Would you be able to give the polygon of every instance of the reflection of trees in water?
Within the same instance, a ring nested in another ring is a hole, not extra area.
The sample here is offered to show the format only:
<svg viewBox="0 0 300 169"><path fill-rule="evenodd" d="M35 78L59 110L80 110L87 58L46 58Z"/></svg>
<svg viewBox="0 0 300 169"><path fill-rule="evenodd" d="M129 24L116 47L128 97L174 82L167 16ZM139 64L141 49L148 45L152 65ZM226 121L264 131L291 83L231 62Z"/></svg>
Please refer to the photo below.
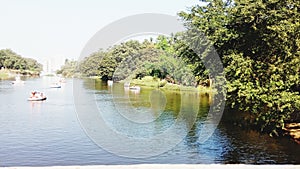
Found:
<svg viewBox="0 0 300 169"><path fill-rule="evenodd" d="M145 114L145 116L150 116L155 119L155 125L156 130L170 127L170 125L174 124L176 120L181 119L178 122L178 126L184 130L188 130L192 128L193 132L194 123L198 124L198 122L206 118L208 112L212 97L210 94L199 94L197 91L193 92L189 91L185 92L175 91L168 91L160 90L149 88L142 88L139 94L132 92L121 83L116 83L111 87L107 89L107 83L99 81L89 80L84 80L84 86L89 89L93 89L92 86L97 90L110 91L107 93L100 92L99 94L113 94L113 101L117 107L117 109L123 110L128 110L132 109L132 111L127 112L124 114L131 116L135 114L139 116L144 113L152 113L150 114Z"/></svg>
<svg viewBox="0 0 300 169"><path fill-rule="evenodd" d="M82 81L82 82L85 89L94 90L107 90L108 88L107 84L105 82L98 79L87 78ZM78 78L77 80L79 80Z"/></svg>
<svg viewBox="0 0 300 169"><path fill-rule="evenodd" d="M164 115L164 117L171 116L167 118L177 119L180 111L183 111L182 115L183 115L182 119L185 119L186 127L190 129L193 124L193 120L196 115L201 117L207 113L212 96L209 94L201 94L194 92L186 92L170 91L166 91L149 88L142 88L140 92L136 93L126 88L120 83L116 83L109 89L113 91L109 92L114 95L123 95L123 97L114 97L122 100L123 103L126 99L130 105L135 108L141 108L139 107L149 108L155 117L158 117L162 112ZM97 81L88 79L84 81L84 86L89 89L104 90L108 90L106 83L99 80ZM197 112L194 111L197 110Z"/></svg>
<svg viewBox="0 0 300 169"><path fill-rule="evenodd" d="M206 130L202 128L203 122L206 118L208 114L210 106L210 100L212 96L209 94L198 94L193 97L199 97L196 99L198 102L198 104L194 104L198 106L198 112L197 114L193 114L189 113L190 114L185 114L186 124L187 128L191 128L190 129L185 139L185 144L191 148L197 148L198 144L199 134L200 130ZM195 122L194 120L193 122L193 118L196 118Z"/></svg>
<svg viewBox="0 0 300 169"><path fill-rule="evenodd" d="M299 164L300 162L299 155L300 147L291 141L283 138L279 138L275 139L270 137L266 134L262 134L255 130L243 129L230 123L222 122L219 126L222 135L221 137L228 141L227 145L224 149L224 153L222 155L222 159L227 163L267 164L271 164L286 163L287 159L290 163ZM228 114L225 115L228 116Z"/></svg>

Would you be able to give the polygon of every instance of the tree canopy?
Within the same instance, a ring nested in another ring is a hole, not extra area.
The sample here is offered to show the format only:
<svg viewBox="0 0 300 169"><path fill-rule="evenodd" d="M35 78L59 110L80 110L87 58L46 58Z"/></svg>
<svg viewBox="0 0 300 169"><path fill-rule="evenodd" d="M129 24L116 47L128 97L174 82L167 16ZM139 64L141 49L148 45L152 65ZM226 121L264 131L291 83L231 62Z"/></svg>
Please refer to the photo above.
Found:
<svg viewBox="0 0 300 169"><path fill-rule="evenodd" d="M197 5L191 8L190 12L182 12L179 14L185 22L188 29L196 29L204 33L213 44L223 61L226 73L228 94L228 103L234 108L239 109L243 112L249 112L250 116L249 120L259 126L261 130L276 134L278 130L283 127L285 121L299 120L300 100L300 66L300 38L300 1L286 0L287 1L273 0L267 1L259 0L254 2L250 0L237 0L233 1L213 0L206 0L208 6L201 6ZM188 59L192 60L194 58L187 55Z"/></svg>
<svg viewBox="0 0 300 169"><path fill-rule="evenodd" d="M78 72L77 70L77 66L78 62L73 60L70 60L66 59L64 64L59 70L58 69L56 73L59 74L60 74L65 77L71 77L75 76Z"/></svg>
<svg viewBox="0 0 300 169"><path fill-rule="evenodd" d="M166 79L170 82L175 83L189 85L194 85L195 81L193 74L186 66L185 62L176 55L172 39L165 36L159 36L156 40L156 42L152 42L148 40L141 42L132 40L116 45L105 51L101 50L82 60L79 64L79 69L82 74L86 76L98 76L105 80L110 80L112 79L118 81L127 79L127 80L149 76L156 77L162 79Z"/></svg>
<svg viewBox="0 0 300 169"><path fill-rule="evenodd" d="M21 71L26 70L40 72L42 71L42 64L39 63L35 60L31 58L26 58L22 57L11 50L9 49L3 49L1 50L0 51L0 68L10 69L19 70Z"/></svg>

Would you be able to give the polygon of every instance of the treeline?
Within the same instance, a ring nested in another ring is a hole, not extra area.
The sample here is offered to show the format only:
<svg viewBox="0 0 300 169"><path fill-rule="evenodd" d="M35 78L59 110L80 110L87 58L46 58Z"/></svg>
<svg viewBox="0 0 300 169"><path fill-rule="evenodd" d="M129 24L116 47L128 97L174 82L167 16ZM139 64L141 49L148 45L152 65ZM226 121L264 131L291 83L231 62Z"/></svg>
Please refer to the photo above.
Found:
<svg viewBox="0 0 300 169"><path fill-rule="evenodd" d="M288 0L282 1L278 0L266 1L259 0L254 3L250 0L201 0L208 4L204 6L195 5L187 12L180 12L179 14L188 30L168 37L162 36L153 41L146 40L141 43L137 41L128 41L104 51L99 51L86 58L78 64L78 70L86 76L98 76L105 80L115 78L119 80L126 78L138 78L149 75L167 79L171 82L189 85L195 85L199 84L206 85L210 76L202 61L207 55L199 56L182 40L186 36L194 35L196 38L190 38L191 43L196 44L204 40L199 38L197 32L201 32L213 45L223 63L227 84L227 104L233 111L240 111L244 118L243 123L248 122L264 132L268 132L272 135L278 135L286 122L300 122L300 116L300 19L300 1Z"/></svg>
<svg viewBox="0 0 300 169"><path fill-rule="evenodd" d="M64 64L61 68L61 69L56 71L57 74L61 74L62 76L70 78L71 77L75 77L73 76L79 77L80 75L79 76L79 71L77 70L78 62L73 60L66 59Z"/></svg>
<svg viewBox="0 0 300 169"><path fill-rule="evenodd" d="M164 36L159 36L154 42L150 40L146 40L143 42L133 40L122 43L111 48L106 51L100 51L83 60L79 65L80 72L86 76L98 76L102 78L102 80L108 80L121 81L119 80L142 78L146 76L152 76L161 79L165 79L169 82L187 85L191 85L195 83L195 80L192 74L180 58L176 56L172 46L170 45L172 38L168 38Z"/></svg>
<svg viewBox="0 0 300 169"><path fill-rule="evenodd" d="M42 70L43 69L42 64L39 63L35 60L31 58L26 58L22 57L11 50L9 49L3 49L1 50L0 51L0 69L6 69L19 70L20 72L21 73L26 71L30 71L35 72L39 74Z"/></svg>
<svg viewBox="0 0 300 169"><path fill-rule="evenodd" d="M74 61L66 61L65 65L57 73L70 77L77 73L85 77L98 77L104 80L112 80L116 81L127 80L142 78L146 76L152 76L160 79L164 79L168 82L176 84L181 84L189 86L195 86L197 83L197 78L195 78L192 71L182 58L177 55L174 48L176 46L170 45L175 42L174 37L159 36L157 39L146 40L142 42L131 40L114 46L106 50L101 50L82 60L77 63Z"/></svg>

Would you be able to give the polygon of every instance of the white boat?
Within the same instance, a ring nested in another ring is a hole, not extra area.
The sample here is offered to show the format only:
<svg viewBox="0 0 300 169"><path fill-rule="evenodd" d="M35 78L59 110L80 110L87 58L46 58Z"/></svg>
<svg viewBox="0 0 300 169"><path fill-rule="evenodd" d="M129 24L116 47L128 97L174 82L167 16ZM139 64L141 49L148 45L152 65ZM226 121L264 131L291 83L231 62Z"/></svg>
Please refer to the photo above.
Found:
<svg viewBox="0 0 300 169"><path fill-rule="evenodd" d="M20 76L16 76L15 79L15 81L10 82L15 85L22 84L26 83L25 82L21 80Z"/></svg>
<svg viewBox="0 0 300 169"><path fill-rule="evenodd" d="M130 86L130 82L126 82L124 83L124 87L128 88L127 87L129 88Z"/></svg>
<svg viewBox="0 0 300 169"><path fill-rule="evenodd" d="M128 88L131 90L135 90L139 91L140 89L140 87L138 86L132 86Z"/></svg>
<svg viewBox="0 0 300 169"><path fill-rule="evenodd" d="M51 84L50 87L51 88L61 88L61 85L58 83L53 83L55 84Z"/></svg>
<svg viewBox="0 0 300 169"><path fill-rule="evenodd" d="M107 82L108 86L112 86L113 85L113 81L112 80L108 80Z"/></svg>
<svg viewBox="0 0 300 169"><path fill-rule="evenodd" d="M28 98L28 101L43 101L47 99L47 97L43 97L31 98L32 97Z"/></svg>
<svg viewBox="0 0 300 169"><path fill-rule="evenodd" d="M47 99L47 97L41 92L33 91L35 92L31 92L31 96L26 100L30 101L43 101Z"/></svg>

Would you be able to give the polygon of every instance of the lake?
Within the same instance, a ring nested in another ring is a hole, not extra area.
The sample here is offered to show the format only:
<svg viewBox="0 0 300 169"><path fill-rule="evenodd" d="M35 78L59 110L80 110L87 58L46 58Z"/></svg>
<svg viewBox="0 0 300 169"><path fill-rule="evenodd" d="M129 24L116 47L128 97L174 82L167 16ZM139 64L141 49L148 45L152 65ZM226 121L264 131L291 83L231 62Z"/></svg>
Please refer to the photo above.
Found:
<svg viewBox="0 0 300 169"><path fill-rule="evenodd" d="M230 163L257 164L300 164L300 146L285 138L275 139L251 130L244 130L233 125L221 121L211 135L202 142L198 133L208 130L203 129L203 125L208 116L210 105L212 101L212 95L187 92L167 92L154 89L142 88L140 92L125 90L122 84L115 83L110 87L100 81L74 79L67 79L61 88L56 89L48 87L58 79L54 77L42 77L40 78L27 78L24 85L12 85L10 80L0 80L0 167L17 166L96 165L107 164L111 165L122 164L166 163L175 164L206 164L219 163L223 164ZM153 152L148 158L143 158L142 154L150 143L146 139L167 132L173 126L177 129L160 140L168 140L170 144L158 144L150 148ZM47 100L42 102L31 102L26 100L32 90L38 90L44 92L47 96ZM115 134L122 134L129 140L142 140L131 146L127 146L127 142L116 139ZM98 119L90 119L90 124L84 123L85 117L93 117L92 114L102 117L106 122L96 123ZM92 128L104 124L113 128L112 133L108 133L98 128ZM91 130L100 136L106 133L106 137L96 138L90 135ZM185 136L178 142L173 142L178 135ZM72 89L76 83L76 92ZM74 93L82 94L74 97ZM87 106L93 103L93 107ZM182 116L181 121L177 119Z"/></svg>

